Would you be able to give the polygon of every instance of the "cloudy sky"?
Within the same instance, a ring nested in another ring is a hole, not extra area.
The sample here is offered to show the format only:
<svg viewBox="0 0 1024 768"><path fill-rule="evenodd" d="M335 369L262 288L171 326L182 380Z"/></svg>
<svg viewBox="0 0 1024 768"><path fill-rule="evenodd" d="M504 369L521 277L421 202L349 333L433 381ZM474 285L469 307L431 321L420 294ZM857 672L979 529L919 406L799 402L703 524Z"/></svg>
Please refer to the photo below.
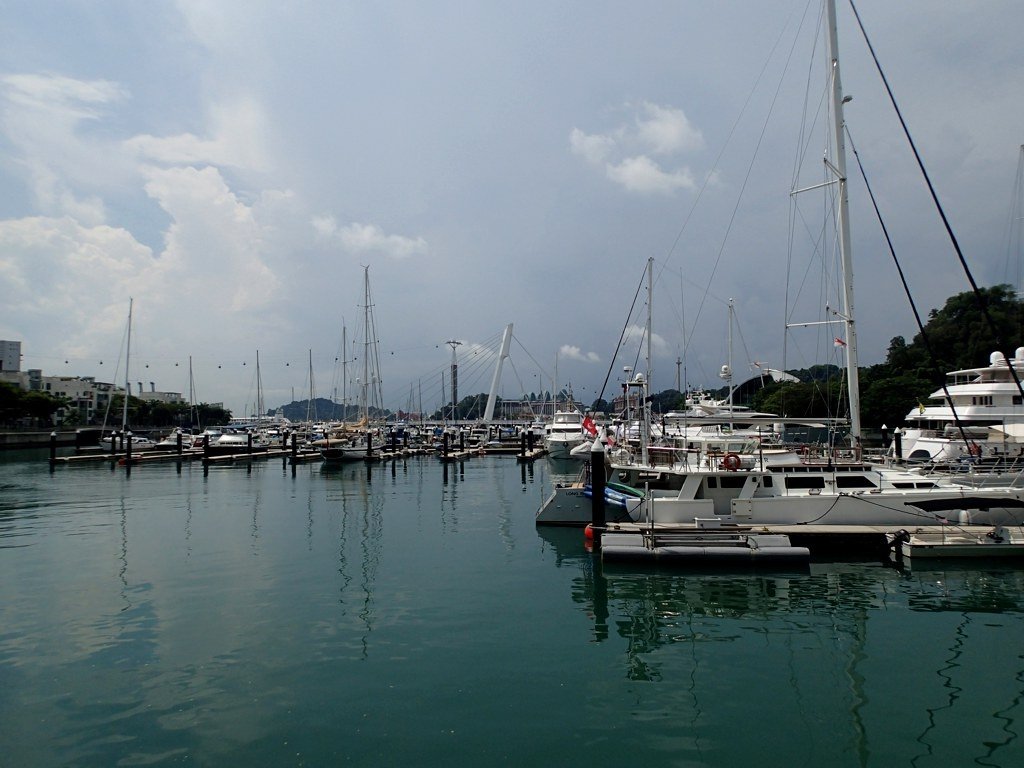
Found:
<svg viewBox="0 0 1024 768"><path fill-rule="evenodd" d="M23 368L114 380L131 298L135 299L130 379L187 393L190 357L199 400L222 401L239 414L254 400L257 351L267 406L305 397L312 378L318 396L341 392L339 361L361 355L341 346L362 337L363 267L368 265L387 405L437 407L451 339L461 341L462 394L488 389L491 353L506 323L515 323L515 340L500 390L506 398L550 387L554 371L586 402L597 396L625 326L645 322L645 293L629 313L648 258L655 259L653 389L674 387L680 357L690 386L718 386L718 367L728 359L728 299L734 297L733 368L746 373L753 363L793 367L831 361L833 329L784 334L784 318L834 305L834 275L816 276L806 254L822 224L821 200L795 214L789 189L822 180L823 136L818 0L631 2L337 2L5 0L0 42L0 338L23 341ZM982 285L1016 280L1018 257L1006 245L1020 143L1024 142L1023 4L1016 0L859 0L857 6L973 271ZM923 312L968 287L920 180L847 4L840 1L840 43L848 122ZM857 178L850 180L861 362L880 362L892 335L913 335L912 318ZM636 356L636 344L613 363L612 386ZM794 182L799 155L810 167Z"/></svg>

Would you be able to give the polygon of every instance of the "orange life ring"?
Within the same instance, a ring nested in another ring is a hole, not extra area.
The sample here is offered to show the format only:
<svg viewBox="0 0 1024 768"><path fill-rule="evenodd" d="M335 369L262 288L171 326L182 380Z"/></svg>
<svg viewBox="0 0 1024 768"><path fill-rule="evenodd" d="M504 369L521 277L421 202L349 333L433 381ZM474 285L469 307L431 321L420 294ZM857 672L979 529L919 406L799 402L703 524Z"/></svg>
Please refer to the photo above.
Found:
<svg viewBox="0 0 1024 768"><path fill-rule="evenodd" d="M729 471L737 471L741 465L741 460L738 454L731 452L725 455L722 461L722 466Z"/></svg>

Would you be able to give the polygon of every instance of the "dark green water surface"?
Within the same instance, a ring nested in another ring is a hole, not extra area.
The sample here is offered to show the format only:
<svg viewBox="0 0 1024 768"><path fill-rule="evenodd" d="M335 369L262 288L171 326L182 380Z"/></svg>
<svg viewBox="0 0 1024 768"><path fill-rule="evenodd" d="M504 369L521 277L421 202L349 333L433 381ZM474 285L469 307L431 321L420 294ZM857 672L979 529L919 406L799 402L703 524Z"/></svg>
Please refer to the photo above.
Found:
<svg viewBox="0 0 1024 768"><path fill-rule="evenodd" d="M210 468L169 464L112 470L108 465L58 466L52 474L39 454L0 455L0 766L492 766L1022 766L1024 757L1024 570L971 568L897 570L879 563L814 563L807 573L773 575L601 572L576 530L537 530L532 517L553 480L548 463L526 468L505 457L475 459L446 473L434 457L391 465L289 468L277 461Z"/></svg>

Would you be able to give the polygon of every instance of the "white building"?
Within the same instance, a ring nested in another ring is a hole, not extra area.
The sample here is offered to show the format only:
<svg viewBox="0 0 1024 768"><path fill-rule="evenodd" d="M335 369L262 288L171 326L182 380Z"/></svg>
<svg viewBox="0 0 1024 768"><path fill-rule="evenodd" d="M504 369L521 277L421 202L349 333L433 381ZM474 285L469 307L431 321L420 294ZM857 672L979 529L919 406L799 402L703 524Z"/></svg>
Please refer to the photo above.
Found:
<svg viewBox="0 0 1024 768"><path fill-rule="evenodd" d="M21 341L14 341L0 340L0 372L19 372L21 361Z"/></svg>

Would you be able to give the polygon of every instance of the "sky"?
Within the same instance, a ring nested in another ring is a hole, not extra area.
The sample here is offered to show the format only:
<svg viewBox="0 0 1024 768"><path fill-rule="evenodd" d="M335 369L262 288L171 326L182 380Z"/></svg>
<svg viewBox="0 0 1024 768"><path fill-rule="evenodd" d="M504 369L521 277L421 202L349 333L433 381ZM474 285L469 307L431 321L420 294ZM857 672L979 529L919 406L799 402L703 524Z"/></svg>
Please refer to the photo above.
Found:
<svg viewBox="0 0 1024 768"><path fill-rule="evenodd" d="M128 309L133 302L128 380L188 395L190 362L196 399L248 414L259 390L268 408L313 394L341 399L364 362L364 275L368 273L384 403L395 410L439 407L455 340L461 396L488 390L501 331L513 322L514 338L498 391L505 398L571 385L578 401L615 393L626 365L647 369L647 349L638 345L648 309L644 270L653 258L650 363L652 389L720 386L719 368L730 360L738 378L766 366L794 368L836 361L835 326L785 330L786 321L813 321L836 306L834 267L810 267L813 251L832 253L822 229L824 193L789 193L822 182L825 141L819 0L631 2L344 2L3 0L0 42L0 338L22 341L22 368L122 382ZM1018 282L1019 262L1008 237L1024 121L1023 5L1017 0L858 0L859 12L975 279L982 285ZM911 155L847 2L839 0L839 43L847 122L920 309L925 313L969 287ZM857 329L861 364L882 362L891 338L917 329L851 157L849 171Z"/></svg>

